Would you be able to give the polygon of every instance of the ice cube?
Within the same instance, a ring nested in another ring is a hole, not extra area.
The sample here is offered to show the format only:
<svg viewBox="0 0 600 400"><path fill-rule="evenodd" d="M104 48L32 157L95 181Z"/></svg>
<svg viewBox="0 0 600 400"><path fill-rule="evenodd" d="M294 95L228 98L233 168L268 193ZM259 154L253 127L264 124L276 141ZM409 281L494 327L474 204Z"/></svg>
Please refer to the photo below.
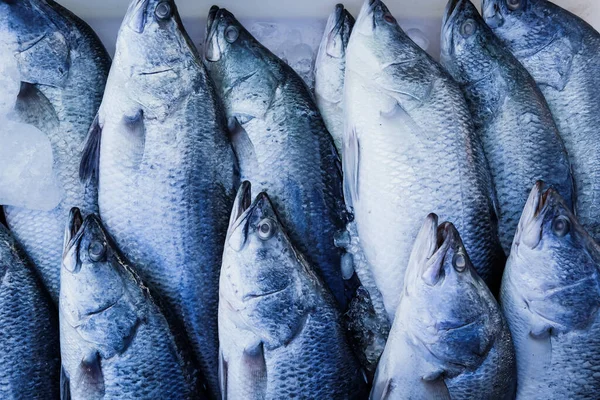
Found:
<svg viewBox="0 0 600 400"><path fill-rule="evenodd" d="M0 118L13 110L20 90L20 77L17 62L13 55L9 51L0 49L0 70Z"/></svg>
<svg viewBox="0 0 600 400"><path fill-rule="evenodd" d="M64 192L57 180L53 168L53 156L51 144L46 134L31 125L12 121L4 117L0 117L0 162L0 204L15 206L36 210L48 211L54 209L61 201L64 196Z"/></svg>

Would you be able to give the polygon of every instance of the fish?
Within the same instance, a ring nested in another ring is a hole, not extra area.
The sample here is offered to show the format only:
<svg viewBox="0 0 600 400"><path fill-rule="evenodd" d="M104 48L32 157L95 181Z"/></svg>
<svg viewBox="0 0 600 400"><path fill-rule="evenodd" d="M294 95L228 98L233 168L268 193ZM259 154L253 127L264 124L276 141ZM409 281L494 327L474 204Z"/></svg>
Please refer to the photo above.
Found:
<svg viewBox="0 0 600 400"><path fill-rule="evenodd" d="M175 3L171 0L136 0L131 2L118 34L116 54L102 103L89 135L81 160L80 177L87 182L99 182L99 210L105 227L123 253L134 265L143 282L153 289L168 311L166 316L179 334L186 336L192 347L182 350L192 352L213 398L218 397L218 334L217 325L219 273L230 211L240 181L234 153L226 132L226 119L212 83L183 25Z"/></svg>
<svg viewBox="0 0 600 400"><path fill-rule="evenodd" d="M345 52L355 20L342 4L337 4L329 17L317 55L314 68L315 80L315 86L314 91L315 99L327 128L333 138L339 155L342 151L342 141L344 129L343 94L345 70Z"/></svg>
<svg viewBox="0 0 600 400"><path fill-rule="evenodd" d="M573 170L576 193L576 214L580 222L596 240L600 239L600 205L597 200L600 193L600 144L597 139L600 134L600 116L597 111L600 106L600 94L597 89L600 85L600 75L596 72L600 67L600 34L580 18L552 3L544 0L482 0L482 13L485 20L495 34L532 75L547 101L567 150ZM568 202L568 194L561 193Z"/></svg>
<svg viewBox="0 0 600 400"><path fill-rule="evenodd" d="M395 316L412 244L424 219L431 211L453 222L462 233L464 242L480 275L493 288L498 289L505 257L498 237L494 195L489 168L481 142L477 138L468 107L460 88L440 65L407 37L383 2L366 0L353 30L346 53L344 150L342 155L345 201L353 215L360 241L391 322Z"/></svg>
<svg viewBox="0 0 600 400"><path fill-rule="evenodd" d="M26 257L23 251L5 227L0 224L0 362L2 366L0 370L0 399L55 399L59 397L59 381L60 359L57 309L30 262Z"/></svg>
<svg viewBox="0 0 600 400"><path fill-rule="evenodd" d="M517 399L538 398L566 398L589 399L597 398L600 388L600 264L600 247L573 213L568 204L555 189L540 181L535 184L522 213L504 274L500 300L512 334L516 352L518 379Z"/></svg>
<svg viewBox="0 0 600 400"><path fill-rule="evenodd" d="M335 246L334 237L344 230L347 220L342 191L341 165L331 136L327 130L309 89L293 69L263 46L241 25L234 15L225 9L214 6L209 12L204 53L204 62L215 84L227 116L230 137L240 166L241 179L251 181L254 195L266 191L275 205L292 241L315 267L337 299L341 311L345 310L353 291L347 291L341 270L342 249Z"/></svg>
<svg viewBox="0 0 600 400"><path fill-rule="evenodd" d="M513 399L516 383L515 353L507 323L496 300L476 271L457 231L453 224L446 222L438 225L438 215L430 214L426 218L414 244L401 293L401 298L387 344L379 364L370 398L375 399Z"/></svg>
<svg viewBox="0 0 600 400"><path fill-rule="evenodd" d="M558 129L544 97L531 76L486 24L474 5L468 0L452 0L448 3L443 25L441 62L446 69L459 84L464 93L472 115L477 133L483 143L498 201L499 235L505 254L509 253L521 213L533 184L540 179L556 188L570 204L574 205L575 191L569 158Z"/></svg>
<svg viewBox="0 0 600 400"><path fill-rule="evenodd" d="M71 208L77 206L85 212L97 212L97 189L94 185L82 186L78 178L79 156L89 129L100 105L111 62L110 57L102 43L93 30L82 20L52 0L25 0L0 3L0 46L6 46L14 51L21 78L21 88L15 107L15 117L20 122L32 124L46 134L50 142L54 160L54 175L64 195L58 204L51 210L36 210L15 206L4 206L6 219L10 229L33 263L56 304L58 303L63 229Z"/></svg>
<svg viewBox="0 0 600 400"><path fill-rule="evenodd" d="M251 183L245 182L240 188L232 210L220 277L219 298L219 336L220 340L219 369L222 398L239 399L271 399L292 398L315 399L341 399L364 398L366 386L362 370L347 340L343 323L335 299L303 254L296 249L280 219L275 206L265 192L259 193L252 202Z"/></svg>
<svg viewBox="0 0 600 400"><path fill-rule="evenodd" d="M61 282L59 306L61 355L61 399L120 399L125 398L148 399L187 399L198 398L193 374L181 351L166 319L149 290L135 272L134 268L120 252L96 215L92 214L84 219L79 209L74 208L70 214L65 233L64 256L61 271Z"/></svg>

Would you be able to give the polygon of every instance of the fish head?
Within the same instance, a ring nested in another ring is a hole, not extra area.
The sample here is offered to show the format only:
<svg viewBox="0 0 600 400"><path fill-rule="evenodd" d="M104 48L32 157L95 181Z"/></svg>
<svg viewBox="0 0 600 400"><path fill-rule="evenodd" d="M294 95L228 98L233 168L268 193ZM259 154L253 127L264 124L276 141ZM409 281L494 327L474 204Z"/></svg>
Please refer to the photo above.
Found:
<svg viewBox="0 0 600 400"><path fill-rule="evenodd" d="M406 273L405 284L401 301L396 317L402 325L406 325L415 342L426 347L434 363L441 364L450 377L457 374L464 368L474 369L481 363L494 341L494 326L500 325L500 316L495 307L495 300L473 266L455 226L447 222L438 226L438 217L431 213L427 218L416 239Z"/></svg>
<svg viewBox="0 0 600 400"><path fill-rule="evenodd" d="M35 0L0 0L0 53L5 57L13 56L17 61L21 82L58 87L64 87L69 75L70 61L70 48L67 38L64 33L65 28L61 17L43 1Z"/></svg>
<svg viewBox="0 0 600 400"><path fill-rule="evenodd" d="M519 53L524 52L532 54L545 47L561 27L552 20L552 7L548 1L526 0L482 0L482 15L488 26L506 43L513 53Z"/></svg>
<svg viewBox="0 0 600 400"><path fill-rule="evenodd" d="M198 53L193 43L186 32L174 1L170 0L133 0L130 5L122 24L117 41L114 64L125 74L125 78L133 80L139 92L137 97L141 99L149 93L165 90L179 92L178 84L184 86L189 86L195 84L186 80L191 74L186 74L185 70L200 66ZM163 101L174 101L165 93L159 96Z"/></svg>
<svg viewBox="0 0 600 400"><path fill-rule="evenodd" d="M542 315L547 325L555 330L563 330L586 327L600 307L600 290L598 284L598 266L600 262L600 247L583 227L559 193L553 188L546 188L543 182L537 182L530 194L519 222L507 264L506 284L518 286L520 295L524 297L529 310Z"/></svg>
<svg viewBox="0 0 600 400"><path fill-rule="evenodd" d="M225 108L228 118L237 117L242 125L249 120L264 115L279 82L271 73L272 69L277 69L277 58L247 31L231 12L223 8L213 6L210 10L208 17L205 42L203 48L203 59Z"/></svg>
<svg viewBox="0 0 600 400"><path fill-rule="evenodd" d="M494 35L470 0L450 0L447 5L442 27L441 44L441 60L445 67L459 83L477 82L489 75L496 66L488 60L495 60L498 56L494 43L495 39Z"/></svg>
<svg viewBox="0 0 600 400"><path fill-rule="evenodd" d="M277 347L290 341L302 324L302 316L305 310L308 297L303 293L302 274L302 261L294 249L282 226L267 194L261 192L250 205L250 185L246 182L240 189L233 208L223 259L220 282L220 307L239 328L249 331L260 338L267 347Z"/></svg>
<svg viewBox="0 0 600 400"><path fill-rule="evenodd" d="M321 45L326 50L318 53L327 57L338 59L344 58L346 49L355 21L351 14L346 10L342 4L337 4L334 10L329 17L326 25L325 32Z"/></svg>
<svg viewBox="0 0 600 400"><path fill-rule="evenodd" d="M61 313L72 327L78 327L91 317L100 313L117 303L124 293L125 289L118 269L112 264L119 261L116 249L104 228L99 218L93 214L83 219L79 209L75 208L71 210L65 233L63 259L61 273L60 306Z"/></svg>

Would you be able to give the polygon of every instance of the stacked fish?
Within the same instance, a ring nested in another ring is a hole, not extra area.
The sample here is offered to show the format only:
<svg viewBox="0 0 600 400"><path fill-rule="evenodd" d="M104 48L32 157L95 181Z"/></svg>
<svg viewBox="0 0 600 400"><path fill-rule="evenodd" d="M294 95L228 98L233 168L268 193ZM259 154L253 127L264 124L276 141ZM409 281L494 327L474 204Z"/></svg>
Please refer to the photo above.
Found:
<svg viewBox="0 0 600 400"><path fill-rule="evenodd" d="M52 175L61 189L37 207L8 187L0 188L7 228L0 227L0 399L599 399L600 395L600 202L600 34L580 19L546 0L483 0L481 15L469 0L450 0L443 19L441 64L411 40L381 0L366 0L356 20L339 4L329 18L316 61L314 94L289 65L261 45L227 9L211 7L201 54L187 35L173 0L133 0L120 28L113 63L90 26L52 0L0 1L0 23L1 71L18 71L15 88L0 88L11 102L1 134L4 140L19 141L12 126L29 126L42 133ZM22 159L8 160L19 171Z"/></svg>

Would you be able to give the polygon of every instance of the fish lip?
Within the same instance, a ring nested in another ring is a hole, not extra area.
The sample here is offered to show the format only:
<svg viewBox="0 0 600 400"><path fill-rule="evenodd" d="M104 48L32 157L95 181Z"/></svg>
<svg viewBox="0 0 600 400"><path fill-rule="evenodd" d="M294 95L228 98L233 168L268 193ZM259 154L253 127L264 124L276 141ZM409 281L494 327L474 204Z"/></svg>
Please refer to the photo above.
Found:
<svg viewBox="0 0 600 400"><path fill-rule="evenodd" d="M379 0L365 0L357 17L355 26L359 27L363 24L366 19L372 19L374 12L375 7L382 2ZM374 22L371 23L374 25Z"/></svg>
<svg viewBox="0 0 600 400"><path fill-rule="evenodd" d="M100 219L94 214L89 214L83 221L80 225L76 222L69 221L68 227L72 235L65 247L65 254L69 252L73 247L77 245L87 230L92 224L96 224L100 225ZM74 230L77 232L73 234Z"/></svg>
<svg viewBox="0 0 600 400"><path fill-rule="evenodd" d="M214 5L210 8L207 20L206 33L205 37L207 42L209 40L214 27L214 23L216 19L217 14L221 8L216 5Z"/></svg>
<svg viewBox="0 0 600 400"><path fill-rule="evenodd" d="M219 54L216 56L210 53L214 53L214 46L219 48L218 39L216 37L219 25L218 19L223 16L228 12L225 8L221 8L215 5L209 10L205 40L203 48L203 57L205 61L212 62L216 62L220 60L222 56L219 49Z"/></svg>
<svg viewBox="0 0 600 400"><path fill-rule="evenodd" d="M482 0L481 5L481 13L482 17L488 26L492 29L497 28L503 25L504 21L504 17L500 11L499 6L493 1L486 0Z"/></svg>
<svg viewBox="0 0 600 400"><path fill-rule="evenodd" d="M464 8L463 6L466 0L449 0L446 6L442 22L441 35L441 47L442 55L448 55L452 54L453 50L452 24L458 15Z"/></svg>
<svg viewBox="0 0 600 400"><path fill-rule="evenodd" d="M551 187L545 190L546 186L543 181L537 181L533 188L525 205L519 222L517 231L515 235L514 244L518 247L523 243L534 250L540 242L542 234L541 229L541 223L543 218L550 206L551 200L555 194L555 190Z"/></svg>
<svg viewBox="0 0 600 400"><path fill-rule="evenodd" d="M250 207L252 202L251 195L251 183L248 181L244 181L240 186L236 195L233 206L229 224L229 229L230 233L236 229L233 229L238 226L242 217Z"/></svg>
<svg viewBox="0 0 600 400"><path fill-rule="evenodd" d="M66 254L74 245L77 240L81 237L82 233L82 229L84 222L80 209L74 206L70 211L68 221L65 229L65 233L63 254Z"/></svg>

